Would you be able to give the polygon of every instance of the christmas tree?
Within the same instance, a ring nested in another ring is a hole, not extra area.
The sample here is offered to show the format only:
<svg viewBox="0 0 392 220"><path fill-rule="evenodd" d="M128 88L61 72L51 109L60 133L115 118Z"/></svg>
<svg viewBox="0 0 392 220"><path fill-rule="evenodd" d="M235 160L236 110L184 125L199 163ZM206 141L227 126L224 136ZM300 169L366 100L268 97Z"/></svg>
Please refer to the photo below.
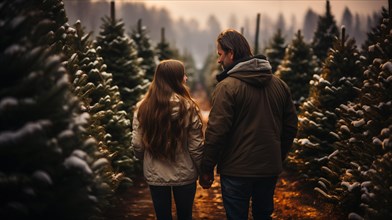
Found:
<svg viewBox="0 0 392 220"><path fill-rule="evenodd" d="M364 44L362 46L362 52L363 56L367 57L367 64L370 65L376 57L377 58L384 57L385 54L391 54L392 52L390 51L386 51L389 47L390 42L386 40L384 42L382 36L386 36L388 35L390 30L388 28L385 23L386 23L385 19L389 19L389 13L386 8L382 8L381 15L377 26L373 28L372 29L367 35L368 37Z"/></svg>
<svg viewBox="0 0 392 220"><path fill-rule="evenodd" d="M391 52L391 44L386 43L392 40L390 34L391 28L390 15L384 11L380 24L369 34L368 47L368 51L364 52L368 57L362 56L358 63L371 63L360 77L354 77L360 79L360 86L356 86L352 80L346 86L360 88L358 98L351 99L335 108L335 112L339 119L336 126L336 132L332 133L336 140L329 145L333 148L333 153L315 160L324 161L324 165L319 169L323 171L322 176L318 178L318 186L314 189L328 200L336 202L347 211L348 219L388 219L392 218L392 212L388 209L392 204L390 186L392 181L390 173L390 162L392 146L389 141L391 136L391 116L392 110L391 105L392 95L390 80L392 71ZM353 96L348 93L341 96ZM377 47L383 43L383 48Z"/></svg>
<svg viewBox="0 0 392 220"><path fill-rule="evenodd" d="M303 36L299 30L292 41L287 47L284 58L281 62L281 64L275 74L284 81L286 82L290 89L292 94L292 98L297 107L308 97L309 91L309 82L316 70L317 66L311 47L305 42Z"/></svg>
<svg viewBox="0 0 392 220"><path fill-rule="evenodd" d="M336 133L336 124L339 117L334 109L358 96L363 68L360 59L360 54L356 48L354 39L348 39L343 28L341 39L336 37L334 44L322 69L321 75L315 74L310 82L310 94L307 100L301 105L299 117L299 128L296 140L294 140L293 149L288 159L288 163L298 171L313 184L321 177L325 177L325 173L329 171L326 167L329 157L334 153L333 142L340 138Z"/></svg>
<svg viewBox="0 0 392 220"><path fill-rule="evenodd" d="M365 78L360 97L356 100L340 106L337 110L341 116L337 127L339 139L333 145L336 150L333 157L328 158L328 168L334 175L339 177L337 183L324 190L327 196L335 194L343 207L353 215L359 215L365 217L365 219L389 219L392 215L388 207L392 204L391 193L389 188L392 181L389 168L391 163L385 158L389 158L392 151L392 146L390 142L392 117L391 90L390 83L386 79L392 75L392 60L382 63L376 62L370 66L364 73Z"/></svg>
<svg viewBox="0 0 392 220"><path fill-rule="evenodd" d="M372 60L363 74L363 81L359 97L353 101L341 105L336 110L342 118L338 122L337 131L338 139L333 145L336 150L334 156L329 158L328 167L339 179L324 190L325 196L338 195L337 198L341 205L345 207L351 217L370 219L391 219L392 213L389 208L392 203L392 195L390 189L392 178L390 174L392 145L390 141L392 130L392 94L391 80L392 70L392 44L385 44L384 49L376 46L392 40L390 33L391 29L390 15L384 11L383 17L377 27L369 36L367 53Z"/></svg>
<svg viewBox="0 0 392 220"><path fill-rule="evenodd" d="M339 35L339 31L337 27L335 19L331 12L331 8L329 0L327 0L326 3L326 12L324 16L319 16L319 18L316 31L315 31L312 42L312 46L314 53L317 57L319 60L319 64L324 61L327 56L329 49L332 48L333 44L334 38Z"/></svg>
<svg viewBox="0 0 392 220"><path fill-rule="evenodd" d="M4 35L0 41L0 66L1 70L0 98L0 219L83 219L94 218L100 214L100 200L105 192L105 184L97 173L105 164L105 160L98 159L86 152L97 152L95 139L84 139L84 131L90 114L80 112L78 99L71 93L70 88L69 76L62 62L62 55L56 53L56 44L51 44L64 27L66 20L62 1L38 1L22 0L20 1L7 1L0 4L0 32Z"/></svg>
<svg viewBox="0 0 392 220"><path fill-rule="evenodd" d="M137 23L137 27L136 28L132 30L131 37L132 39L135 43L138 51L137 56L142 59L141 63L140 64L141 68L145 71L145 77L150 81L152 81L157 63L158 61L157 57L155 55L154 50L151 44L150 38L147 34L146 26L142 26L142 21L140 18Z"/></svg>
<svg viewBox="0 0 392 220"><path fill-rule="evenodd" d="M103 23L99 35L96 40L96 46L101 48L98 55L102 56L107 66L107 71L112 73L113 77L113 84L118 86L120 91L121 99L124 103L124 109L128 114L129 119L132 119L134 106L140 99L142 95L146 92L148 85L148 80L144 80L145 76L144 71L140 68L140 64L137 55L137 51L135 43L129 36L125 34L124 24L122 20L115 19L114 2L111 2L111 17L106 16L102 18Z"/></svg>
<svg viewBox="0 0 392 220"><path fill-rule="evenodd" d="M123 103L121 100L118 87L112 85L112 74L106 72L106 65L103 58L98 56L96 51L101 48L95 48L89 38L90 34L85 33L79 20L73 27L67 29L67 44L63 47L68 58L66 66L70 73L73 84L73 91L82 101L82 110L90 114L91 118L87 131L87 135L96 139L98 143L99 150L110 162L112 169L107 169L105 175L114 191L119 183L130 183L131 181L123 175L130 176L134 174L134 168L133 153L130 148L131 138L130 122L125 111L121 110Z"/></svg>
<svg viewBox="0 0 392 220"><path fill-rule="evenodd" d="M285 54L285 50L287 46L285 43L285 38L283 37L281 29L277 29L279 30L274 34L272 39L269 45L265 50L265 54L267 57L272 67L272 71L274 74L283 59Z"/></svg>
<svg viewBox="0 0 392 220"><path fill-rule="evenodd" d="M184 54L181 55L179 59L184 63L185 71L185 72L187 76L187 85L192 89L190 90L194 89L199 80L198 76L199 76L194 59L191 53L189 53L186 49L184 53Z"/></svg>
<svg viewBox="0 0 392 220"><path fill-rule="evenodd" d="M220 64L217 63L216 54L214 53L209 53L205 60L202 69L200 70L201 74L200 72L201 81L206 90L208 96L211 97L212 94L215 87L217 83L216 76L220 73L221 69Z"/></svg>
<svg viewBox="0 0 392 220"><path fill-rule="evenodd" d="M170 59L177 59L179 56L179 54L177 50L171 48L169 43L166 41L165 36L165 30L163 27L161 30L161 40L156 46L155 50L158 57L159 61Z"/></svg>

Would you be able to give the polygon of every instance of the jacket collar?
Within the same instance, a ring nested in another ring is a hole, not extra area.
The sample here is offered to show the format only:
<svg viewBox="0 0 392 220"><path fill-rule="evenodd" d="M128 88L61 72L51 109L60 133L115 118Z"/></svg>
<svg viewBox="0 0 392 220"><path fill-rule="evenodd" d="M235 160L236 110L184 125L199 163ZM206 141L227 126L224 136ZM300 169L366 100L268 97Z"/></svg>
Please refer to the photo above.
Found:
<svg viewBox="0 0 392 220"><path fill-rule="evenodd" d="M226 68L220 73L216 76L217 81L219 82L223 80L224 79L229 76L229 74L228 72L233 69L236 65L242 62L245 62L255 58L267 60L266 56L262 55L255 55L257 56L243 58L238 60L234 62Z"/></svg>

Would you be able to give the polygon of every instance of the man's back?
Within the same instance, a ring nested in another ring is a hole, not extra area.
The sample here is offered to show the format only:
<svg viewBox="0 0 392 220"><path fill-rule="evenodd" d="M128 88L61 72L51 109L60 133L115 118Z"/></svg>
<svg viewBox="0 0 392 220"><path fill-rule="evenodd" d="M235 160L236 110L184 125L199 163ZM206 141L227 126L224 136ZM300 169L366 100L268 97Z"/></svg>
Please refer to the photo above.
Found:
<svg viewBox="0 0 392 220"><path fill-rule="evenodd" d="M218 165L218 171L223 175L250 177L275 176L279 174L282 170L281 152L280 148L281 144L281 135L285 109L292 108L291 110L295 111L294 106L291 106L291 101L289 92L286 85L279 79L274 76L269 72L246 72L247 69L255 70L251 67L243 66L236 71L231 72L227 78L220 82L217 86L213 96L213 104L216 108L211 112L210 119L211 123L217 124L206 132L206 138L208 140L223 137L225 141L222 145L222 151ZM296 121L292 121L292 127L296 126ZM220 119L221 123L214 123Z"/></svg>

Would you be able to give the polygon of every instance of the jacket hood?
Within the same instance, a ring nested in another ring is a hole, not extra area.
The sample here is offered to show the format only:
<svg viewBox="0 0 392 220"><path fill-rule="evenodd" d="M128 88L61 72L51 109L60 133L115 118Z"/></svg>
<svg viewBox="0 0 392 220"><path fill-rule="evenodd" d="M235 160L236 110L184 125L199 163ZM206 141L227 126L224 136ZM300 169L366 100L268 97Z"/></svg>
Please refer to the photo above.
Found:
<svg viewBox="0 0 392 220"><path fill-rule="evenodd" d="M233 77L256 87L262 87L268 83L272 77L271 66L269 62L264 55L259 55L253 57L240 60L234 63L219 74L218 73L217 78L218 82L221 81L227 77Z"/></svg>

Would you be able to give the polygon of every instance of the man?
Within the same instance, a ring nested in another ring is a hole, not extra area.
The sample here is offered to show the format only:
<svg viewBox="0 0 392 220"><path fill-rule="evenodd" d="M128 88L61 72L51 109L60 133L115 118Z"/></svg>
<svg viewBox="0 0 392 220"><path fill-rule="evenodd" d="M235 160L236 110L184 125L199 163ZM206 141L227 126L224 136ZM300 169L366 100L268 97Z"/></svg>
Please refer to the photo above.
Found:
<svg viewBox="0 0 392 220"><path fill-rule="evenodd" d="M253 56L247 40L235 30L230 29L221 33L217 39L218 62L223 66L224 70L217 77L218 82L212 96L212 106L205 135L205 143L204 154L201 165L201 175L199 181L200 185L206 189L210 187L214 178L214 168L217 164L217 170L220 175L223 202L228 220L248 220L249 201L252 199L252 211L253 219L270 219L273 211L273 195L278 176L283 171L282 164L291 146L297 131L297 116L288 86L281 80L271 73L271 67L265 56Z"/></svg>

